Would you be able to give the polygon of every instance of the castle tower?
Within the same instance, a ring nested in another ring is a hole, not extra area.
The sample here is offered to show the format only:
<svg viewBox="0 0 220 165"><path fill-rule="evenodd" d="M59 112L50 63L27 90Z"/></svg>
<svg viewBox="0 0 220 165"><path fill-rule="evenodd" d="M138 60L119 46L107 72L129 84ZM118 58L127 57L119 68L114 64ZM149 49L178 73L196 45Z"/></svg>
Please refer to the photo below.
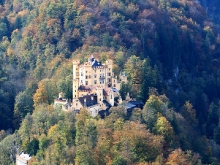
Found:
<svg viewBox="0 0 220 165"><path fill-rule="evenodd" d="M96 87L97 98L97 102L100 104L103 100L103 92L104 86L99 85L99 86Z"/></svg>
<svg viewBox="0 0 220 165"><path fill-rule="evenodd" d="M111 72L112 74L113 65L113 61L109 59L110 60L106 60L106 64L108 67L108 72Z"/></svg>
<svg viewBox="0 0 220 165"><path fill-rule="evenodd" d="M79 67L80 61L78 60L73 60L73 79L79 79Z"/></svg>
<svg viewBox="0 0 220 165"><path fill-rule="evenodd" d="M73 100L76 99L78 99L79 96L78 95L79 81L78 79L73 79Z"/></svg>
<svg viewBox="0 0 220 165"><path fill-rule="evenodd" d="M107 85L112 83L112 77L114 76L113 71L113 61L109 59L110 60L106 60L105 65L106 65L105 78L106 86L109 86Z"/></svg>

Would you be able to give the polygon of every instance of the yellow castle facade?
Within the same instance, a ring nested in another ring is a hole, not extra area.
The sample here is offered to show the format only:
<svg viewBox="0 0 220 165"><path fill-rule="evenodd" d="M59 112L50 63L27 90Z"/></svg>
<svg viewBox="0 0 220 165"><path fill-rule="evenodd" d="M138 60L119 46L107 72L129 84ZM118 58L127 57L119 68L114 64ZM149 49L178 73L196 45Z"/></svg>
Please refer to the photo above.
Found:
<svg viewBox="0 0 220 165"><path fill-rule="evenodd" d="M73 60L73 96L72 103L64 105L63 106L65 110L79 112L81 108L86 108L93 117L97 116L100 111L104 110L104 111L115 105L116 97L120 103L121 98L119 93L121 82L127 82L127 75L120 73L119 78L114 75L113 68L113 60L108 60L104 63L97 61L92 55L86 63L80 64L80 60Z"/></svg>

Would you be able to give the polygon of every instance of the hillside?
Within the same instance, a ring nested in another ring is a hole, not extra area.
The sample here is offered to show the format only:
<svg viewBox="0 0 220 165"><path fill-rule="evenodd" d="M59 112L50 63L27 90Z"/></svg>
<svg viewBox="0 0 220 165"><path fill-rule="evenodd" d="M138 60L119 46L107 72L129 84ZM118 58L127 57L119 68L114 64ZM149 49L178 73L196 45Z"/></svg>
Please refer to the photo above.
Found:
<svg viewBox="0 0 220 165"><path fill-rule="evenodd" d="M10 164L14 159L14 151L10 148L18 146L36 156L41 164L46 160L47 164L69 164L76 162L83 164L137 164L153 162L167 164L177 161L176 157L180 157L185 163L198 164L218 164L220 157L220 127L219 123L220 73L220 40L219 35L218 12L215 8L217 1L200 1L201 5L195 0L98 0L5 0L0 2L0 122L0 145L3 149L0 154L0 164ZM105 119L92 118L85 112L79 115L65 113L51 106L61 90L67 99L72 99L72 60L77 58L84 62L91 54L103 61L111 58L114 62L114 71L117 76L121 70L126 71L130 83L124 85L124 90L145 103L143 111L136 110L130 117L123 113L119 109L112 109L111 115ZM89 152L88 157L84 157Z"/></svg>

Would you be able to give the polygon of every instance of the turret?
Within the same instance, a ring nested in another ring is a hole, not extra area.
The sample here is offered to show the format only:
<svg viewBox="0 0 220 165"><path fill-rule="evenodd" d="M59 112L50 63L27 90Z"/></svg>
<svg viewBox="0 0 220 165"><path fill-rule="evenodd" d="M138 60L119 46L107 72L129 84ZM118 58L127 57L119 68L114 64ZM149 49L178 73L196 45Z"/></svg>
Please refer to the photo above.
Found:
<svg viewBox="0 0 220 165"><path fill-rule="evenodd" d="M73 100L76 99L78 99L78 93L79 83L79 79L73 79Z"/></svg>
<svg viewBox="0 0 220 165"><path fill-rule="evenodd" d="M104 86L99 85L99 86L96 87L97 98L97 102L100 103L103 101L103 92Z"/></svg>
<svg viewBox="0 0 220 165"><path fill-rule="evenodd" d="M79 67L80 61L78 60L74 60L73 63L73 79L78 79L79 77Z"/></svg>
<svg viewBox="0 0 220 165"><path fill-rule="evenodd" d="M106 60L106 62L105 62L108 68L108 72L112 73L113 63L113 61L109 59L110 60Z"/></svg>

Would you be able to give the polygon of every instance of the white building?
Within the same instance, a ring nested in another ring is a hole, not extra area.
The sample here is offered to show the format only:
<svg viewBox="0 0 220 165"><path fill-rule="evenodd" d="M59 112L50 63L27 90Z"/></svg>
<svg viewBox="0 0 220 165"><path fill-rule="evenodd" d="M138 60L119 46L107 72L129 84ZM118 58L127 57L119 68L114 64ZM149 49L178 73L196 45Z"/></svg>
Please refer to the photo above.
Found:
<svg viewBox="0 0 220 165"><path fill-rule="evenodd" d="M30 165L34 162L36 162L36 160L28 154L27 154L22 151L20 154L16 155L16 165Z"/></svg>

